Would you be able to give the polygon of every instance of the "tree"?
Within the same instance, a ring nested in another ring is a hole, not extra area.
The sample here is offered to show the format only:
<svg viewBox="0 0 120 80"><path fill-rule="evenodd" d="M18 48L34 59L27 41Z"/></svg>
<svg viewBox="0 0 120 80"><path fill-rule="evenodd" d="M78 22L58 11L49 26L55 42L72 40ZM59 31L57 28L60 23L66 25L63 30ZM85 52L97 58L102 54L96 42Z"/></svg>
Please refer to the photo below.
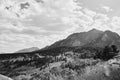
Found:
<svg viewBox="0 0 120 80"><path fill-rule="evenodd" d="M104 60L108 60L112 58L117 55L119 51L115 45L110 45L112 46L105 46L104 50L103 48L103 54L102 52L101 58Z"/></svg>

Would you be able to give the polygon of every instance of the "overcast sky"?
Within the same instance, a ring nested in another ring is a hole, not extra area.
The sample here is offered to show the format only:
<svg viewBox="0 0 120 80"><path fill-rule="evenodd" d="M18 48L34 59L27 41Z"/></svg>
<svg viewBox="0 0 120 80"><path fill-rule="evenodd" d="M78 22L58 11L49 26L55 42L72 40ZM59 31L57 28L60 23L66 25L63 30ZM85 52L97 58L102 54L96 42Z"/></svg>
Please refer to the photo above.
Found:
<svg viewBox="0 0 120 80"><path fill-rule="evenodd" d="M41 48L51 44L61 39L65 38L69 35L73 33L78 32L87 31L93 28L96 28L100 30L111 30L116 32L120 35L120 0L0 0L0 52L12 52L16 51L20 49L32 47L37 47Z"/></svg>

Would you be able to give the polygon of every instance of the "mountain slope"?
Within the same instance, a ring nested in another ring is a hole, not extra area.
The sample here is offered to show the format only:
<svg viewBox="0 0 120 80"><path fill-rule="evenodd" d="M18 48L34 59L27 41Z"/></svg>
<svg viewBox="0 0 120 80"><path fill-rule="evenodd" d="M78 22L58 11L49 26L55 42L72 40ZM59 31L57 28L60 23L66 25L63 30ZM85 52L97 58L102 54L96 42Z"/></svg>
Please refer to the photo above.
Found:
<svg viewBox="0 0 120 80"><path fill-rule="evenodd" d="M51 48L65 46L71 47L80 46L92 46L99 47L103 47L107 45L115 44L116 45L120 48L119 44L120 46L120 37L117 33L110 31L103 31L105 32L101 31L100 31L96 29L93 29L87 32L75 33L69 36L65 39L57 42L53 44L50 46L48 47Z"/></svg>

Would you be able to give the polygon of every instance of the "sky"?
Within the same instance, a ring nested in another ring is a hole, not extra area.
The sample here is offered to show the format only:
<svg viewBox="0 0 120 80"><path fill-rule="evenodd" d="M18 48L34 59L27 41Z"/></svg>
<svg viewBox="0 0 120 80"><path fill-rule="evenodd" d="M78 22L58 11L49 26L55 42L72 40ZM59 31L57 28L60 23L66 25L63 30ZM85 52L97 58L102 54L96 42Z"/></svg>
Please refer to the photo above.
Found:
<svg viewBox="0 0 120 80"><path fill-rule="evenodd" d="M69 35L73 33L86 31L90 30L94 28L105 31L106 30L111 30L120 34L120 4L120 0L0 0L0 53L5 52L14 52L21 49L32 47L37 47L42 48L46 46L50 45L57 41L65 38Z"/></svg>

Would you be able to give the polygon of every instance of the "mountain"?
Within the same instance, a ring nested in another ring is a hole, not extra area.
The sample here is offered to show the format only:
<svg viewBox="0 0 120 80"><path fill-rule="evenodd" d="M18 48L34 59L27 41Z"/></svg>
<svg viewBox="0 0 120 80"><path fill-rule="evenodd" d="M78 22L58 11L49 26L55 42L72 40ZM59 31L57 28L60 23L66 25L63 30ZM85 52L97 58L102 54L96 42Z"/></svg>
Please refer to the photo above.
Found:
<svg viewBox="0 0 120 80"><path fill-rule="evenodd" d="M40 49L37 47L30 47L32 48L28 48L17 51L14 53L21 53L28 52L32 52Z"/></svg>
<svg viewBox="0 0 120 80"><path fill-rule="evenodd" d="M76 33L72 34L65 39L58 41L53 44L42 49L40 50L48 50L49 53L49 49L63 47L92 47L90 46L95 47L99 47L103 48L107 45L114 45L112 44L116 45L120 50L120 36L116 33L108 30L104 31L101 31L96 29L92 29L92 30L86 32ZM40 49L36 47L30 47L32 48L28 48L17 51L14 53L21 53L30 52L39 51Z"/></svg>
<svg viewBox="0 0 120 80"><path fill-rule="evenodd" d="M108 30L106 31L102 31L95 29L93 29L87 32L76 33L72 34L65 39L61 40L56 42L47 48L52 48L65 46L69 47L82 46L92 46L99 47L103 47L107 45L112 45L113 44L119 47L120 49L120 36L116 33Z"/></svg>
<svg viewBox="0 0 120 80"><path fill-rule="evenodd" d="M50 46L48 46L42 49L39 49L36 47L29 48L17 51L16 53L12 53L0 54L0 74L10 77L11 78L14 80L60 80L119 80L120 78L119 73L120 75L120 55L116 56L116 54L114 57L107 61L102 59L101 56L103 54L104 50L104 46L107 45L115 44L116 45L119 47L120 43L120 36L116 33L108 30L106 31L102 31L95 29L93 29L87 32L75 33L69 36L65 39L60 41L58 41ZM0 80L1 80L1 75L0 76Z"/></svg>

